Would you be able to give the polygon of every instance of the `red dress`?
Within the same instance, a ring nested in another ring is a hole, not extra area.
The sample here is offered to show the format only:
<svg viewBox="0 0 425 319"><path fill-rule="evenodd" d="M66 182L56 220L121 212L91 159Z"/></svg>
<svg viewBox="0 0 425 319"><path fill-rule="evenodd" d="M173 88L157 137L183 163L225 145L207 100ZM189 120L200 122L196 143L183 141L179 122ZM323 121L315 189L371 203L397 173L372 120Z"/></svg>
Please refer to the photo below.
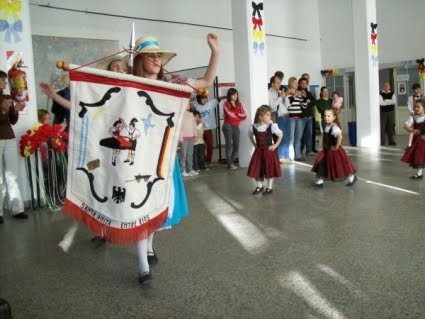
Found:
<svg viewBox="0 0 425 319"><path fill-rule="evenodd" d="M425 122L418 123L414 121L413 128L421 131L421 135L414 135L411 147L408 148L405 153L401 159L402 162L406 162L411 166L415 168L422 167L425 165Z"/></svg>
<svg viewBox="0 0 425 319"><path fill-rule="evenodd" d="M277 149L273 150L269 150L268 147L273 144L272 124L270 124L264 132L259 132L254 125L253 130L257 146L252 156L248 169L247 175L252 178L257 179L261 179L265 178L267 179L281 176L281 171L280 164L277 152Z"/></svg>
<svg viewBox="0 0 425 319"><path fill-rule="evenodd" d="M318 173L319 177L327 178L333 180L340 179L344 179L350 175L355 173L355 168L353 164L343 148L340 145L337 150L331 150L331 147L336 145L337 141L336 137L332 136L332 130L337 125L333 125L329 130L329 132L324 131L323 136L323 149L318 155L313 166L312 171Z"/></svg>

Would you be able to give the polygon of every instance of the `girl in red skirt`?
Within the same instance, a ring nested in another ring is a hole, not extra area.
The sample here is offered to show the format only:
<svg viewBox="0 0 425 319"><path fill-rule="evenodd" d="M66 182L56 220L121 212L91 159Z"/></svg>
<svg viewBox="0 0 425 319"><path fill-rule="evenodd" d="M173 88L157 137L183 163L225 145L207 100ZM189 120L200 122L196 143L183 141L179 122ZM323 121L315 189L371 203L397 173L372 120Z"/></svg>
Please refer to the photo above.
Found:
<svg viewBox="0 0 425 319"><path fill-rule="evenodd" d="M318 179L314 185L317 187L323 187L324 181L325 178L333 180L340 179L344 179L348 177L348 182L345 186L353 186L357 179L355 173L355 168L350 159L341 145L342 141L342 132L338 124L336 109L327 109L324 113L324 118L326 125L323 135L323 150L318 155L313 166L312 171L317 173Z"/></svg>
<svg viewBox="0 0 425 319"><path fill-rule="evenodd" d="M268 105L263 105L257 109L254 121L249 130L249 137L255 149L250 162L247 175L256 180L256 187L252 194L255 195L262 193L264 195L268 195L272 193L273 181L273 177L281 177L281 171L280 164L277 152L277 148L282 139L282 131L279 129L277 124L272 122L271 117L272 110ZM263 184L264 179L267 184L265 192L262 182Z"/></svg>
<svg viewBox="0 0 425 319"><path fill-rule="evenodd" d="M425 99L420 99L415 102L414 109L414 113L405 124L405 128L409 131L409 140L413 140L411 146L407 149L405 153L401 159L401 161L408 163L412 168L418 169L417 173L409 178L416 180L423 178L423 169L425 165Z"/></svg>

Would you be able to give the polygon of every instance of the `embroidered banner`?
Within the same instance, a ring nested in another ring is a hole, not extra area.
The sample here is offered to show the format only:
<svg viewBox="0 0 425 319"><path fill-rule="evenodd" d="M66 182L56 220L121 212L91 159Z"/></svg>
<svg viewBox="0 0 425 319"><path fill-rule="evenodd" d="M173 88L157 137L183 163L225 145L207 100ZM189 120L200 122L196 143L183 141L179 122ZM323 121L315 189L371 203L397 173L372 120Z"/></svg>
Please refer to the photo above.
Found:
<svg viewBox="0 0 425 319"><path fill-rule="evenodd" d="M89 68L81 68L75 71L70 71L71 105L70 135L68 151L68 172L67 195L64 212L83 222L95 234L115 243L130 243L146 237L160 227L167 219L170 191L175 157L182 117L192 91L190 87ZM70 69L78 67L71 65Z"/></svg>

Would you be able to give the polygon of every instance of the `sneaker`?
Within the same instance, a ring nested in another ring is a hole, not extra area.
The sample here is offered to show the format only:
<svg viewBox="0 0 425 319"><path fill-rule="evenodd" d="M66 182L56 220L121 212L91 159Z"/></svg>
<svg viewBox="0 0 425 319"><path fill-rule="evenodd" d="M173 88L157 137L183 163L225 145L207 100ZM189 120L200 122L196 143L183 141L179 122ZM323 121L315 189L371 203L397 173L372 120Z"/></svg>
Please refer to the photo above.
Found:
<svg viewBox="0 0 425 319"><path fill-rule="evenodd" d="M199 173L193 170L187 173L189 177L190 176L195 176L199 175Z"/></svg>
<svg viewBox="0 0 425 319"><path fill-rule="evenodd" d="M293 164L293 161L291 159L283 158L278 161L282 164Z"/></svg>
<svg viewBox="0 0 425 319"><path fill-rule="evenodd" d="M396 142L393 141L388 144L391 146L396 146L397 145Z"/></svg>
<svg viewBox="0 0 425 319"><path fill-rule="evenodd" d="M232 163L231 165L227 167L232 170L238 169L238 166L237 166L233 164Z"/></svg>
<svg viewBox="0 0 425 319"><path fill-rule="evenodd" d="M307 152L306 155L307 156L315 156L315 154L312 150L311 152Z"/></svg>
<svg viewBox="0 0 425 319"><path fill-rule="evenodd" d="M183 173L182 171L182 176L185 177L191 176L185 171Z"/></svg>
<svg viewBox="0 0 425 319"><path fill-rule="evenodd" d="M0 224L3 224L4 223L4 219L3 216L0 216Z"/></svg>
<svg viewBox="0 0 425 319"><path fill-rule="evenodd" d="M296 159L294 160L296 161L300 161L298 162L306 161L305 157L301 157Z"/></svg>

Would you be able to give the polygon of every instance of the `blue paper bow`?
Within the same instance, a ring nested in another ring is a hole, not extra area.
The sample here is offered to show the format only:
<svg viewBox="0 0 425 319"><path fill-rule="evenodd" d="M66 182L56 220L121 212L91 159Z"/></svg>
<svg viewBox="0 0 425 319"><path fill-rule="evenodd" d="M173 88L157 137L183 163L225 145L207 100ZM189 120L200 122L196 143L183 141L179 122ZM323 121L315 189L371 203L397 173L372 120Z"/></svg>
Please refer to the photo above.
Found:
<svg viewBox="0 0 425 319"><path fill-rule="evenodd" d="M13 38L15 43L22 41L19 35L19 32L22 32L23 30L22 20L18 20L14 22L11 24L6 20L4 20L0 19L0 32L5 32L4 39L4 41L8 43L12 43L12 36Z"/></svg>
<svg viewBox="0 0 425 319"><path fill-rule="evenodd" d="M259 50L261 54L265 53L263 52L265 48L265 42L257 43L259 42L254 41L253 44L254 54L257 55Z"/></svg>

